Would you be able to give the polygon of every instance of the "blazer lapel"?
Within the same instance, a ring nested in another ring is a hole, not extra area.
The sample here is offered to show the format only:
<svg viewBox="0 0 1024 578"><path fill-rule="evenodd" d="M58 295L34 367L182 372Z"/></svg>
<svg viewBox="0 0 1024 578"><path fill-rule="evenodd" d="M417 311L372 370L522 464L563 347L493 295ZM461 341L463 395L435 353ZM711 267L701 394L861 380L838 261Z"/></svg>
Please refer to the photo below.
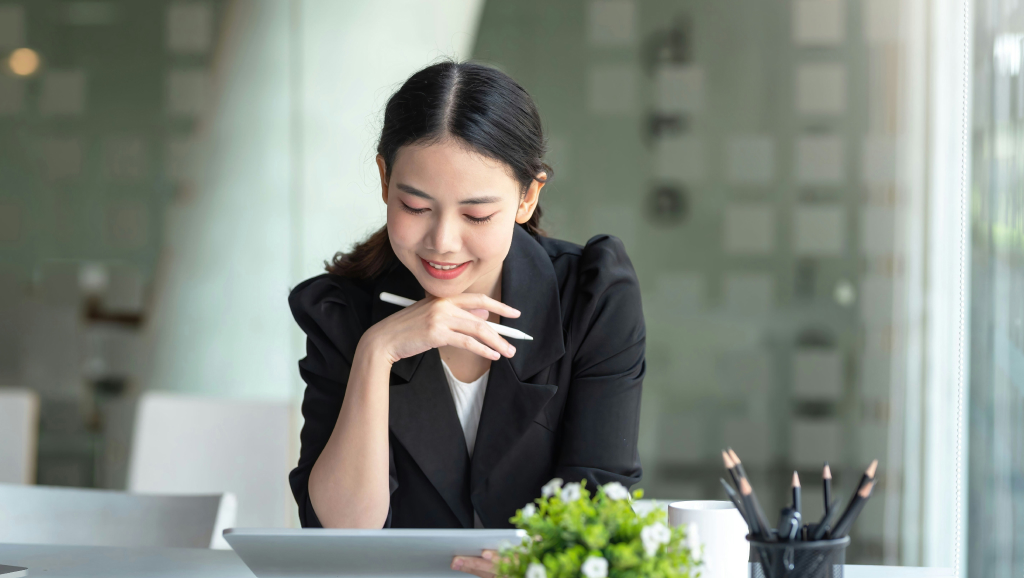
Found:
<svg viewBox="0 0 1024 578"><path fill-rule="evenodd" d="M389 411L389 426L393 435L409 453L464 527L473 528L473 512L469 497L469 457L464 435L443 370L438 350L432 349L421 354L400 360L392 366ZM386 291L416 300L424 298L423 289L404 265L396 261L396 265L380 279L374 290L371 316L374 323L397 311L400 307L380 301L379 292Z"/></svg>
<svg viewBox="0 0 1024 578"><path fill-rule="evenodd" d="M502 358L492 363L471 466L471 484L474 497L485 487L485 483L491 473L522 436L544 406L557 392L557 385L527 383L518 380L508 359Z"/></svg>
<svg viewBox="0 0 1024 578"><path fill-rule="evenodd" d="M410 454L465 528L473 528L472 508L469 498L469 458L464 436L440 362L440 357L436 348L424 353L409 383L390 386L389 422L392 433Z"/></svg>
<svg viewBox="0 0 1024 578"><path fill-rule="evenodd" d="M502 324L519 329L534 337L532 341L514 341L517 351L512 359L503 357L492 363L471 468L471 480L474 496L481 492L489 475L519 440L544 406L557 393L557 386L545 382L556 378L543 371L565 354L561 309L556 275L547 252L521 227L516 226L510 251L503 265L502 278L502 301L522 312L518 319L501 319Z"/></svg>

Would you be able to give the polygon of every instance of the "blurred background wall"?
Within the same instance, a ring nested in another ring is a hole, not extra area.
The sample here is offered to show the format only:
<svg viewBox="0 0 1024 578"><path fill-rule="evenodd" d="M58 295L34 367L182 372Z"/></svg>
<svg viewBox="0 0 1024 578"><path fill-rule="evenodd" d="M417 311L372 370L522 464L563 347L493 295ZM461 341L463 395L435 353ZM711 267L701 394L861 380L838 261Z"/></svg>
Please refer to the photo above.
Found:
<svg viewBox="0 0 1024 578"><path fill-rule="evenodd" d="M829 459L840 496L846 496L871 458L881 460L880 487L855 528L850 562L955 565L955 524L962 425L963 241L962 197L966 61L964 16L978 9L969 0L525 0L514 2L471 0L344 2L328 0L0 0L0 226L0 385L30 391L40 399L38 446L27 483L153 490L132 467L138 399L216 400L218 409L246 406L272 416L287 442L262 471L280 482L295 459L302 383L295 368L305 344L286 307L287 290L385 221L373 155L384 102L410 73L443 56L478 59L507 71L535 97L544 120L555 174L542 199L549 234L580 243L601 232L622 237L640 277L648 328L648 376L645 384L641 447L648 497L721 499L719 448L730 445L742 455L768 510L781 502L792 469L804 479L807 518L819 514L821 462ZM1020 67L985 68L996 53L1020 62L1019 7L1011 1L980 21L973 59L992 74L991 102L1017 102ZM988 482L1014 496L1019 469L1005 467L1008 448L994 443L979 450ZM245 518L250 502L238 500L241 525L295 525L294 508L285 487L257 517ZM994 120L974 159L1014 159ZM1013 180L976 181L974 207L1007 206L987 191L1013 191ZM996 373L975 373L972 395L995 408ZM220 423L199 425L201 410L177 421L217 442ZM204 481L160 488L166 491L217 489Z"/></svg>
<svg viewBox="0 0 1024 578"><path fill-rule="evenodd" d="M640 278L648 327L648 373L645 381L642 447L646 489L657 497L706 498L720 495L721 447L732 446L768 491L763 499L770 511L780 507L793 469L805 480L805 516L815 520L822 510L821 467L828 460L841 494L851 493L869 461L879 458L886 475L858 523L850 555L859 562L951 565L952 537L947 531L926 536L928 527L946 527L953 486L935 488L926 500L925 471L950 479L955 463L924 453L935 446L948 453L951 445L926 428L955 423L955 403L942 404L923 419L925 397L955 376L956 330L926 329L946 307L958 312L957 293L930 292L923 272L936 263L953 263L952 290L959 274L958 248L937 246L928 236L938 229L958 243L957 226L938 228L928 208L949 203L956 215L958 192L928 181L939 154L959 153L955 136L929 151L934 121L928 99L937 66L918 55L934 55L927 3L867 0L567 1L486 4L474 55L517 77L538 101L550 136L555 179L545 190L544 207L551 234L580 242L605 231L624 239ZM927 372L923 364L938 359L938 373ZM941 351L923 342L932 335L941 342ZM924 553L922 543L945 545Z"/></svg>
<svg viewBox="0 0 1024 578"><path fill-rule="evenodd" d="M0 206L3 345L0 382L38 392L42 402L36 483L123 488L127 483L137 395L150 390L290 403L302 397L302 385L295 366L306 345L285 304L290 286L322 271L324 260L384 223L373 150L385 99L408 75L439 56L468 58L481 5L477 0L368 2L256 1L0 3L0 45L10 56L0 83L0 121L4 125ZM240 499L239 520L244 526L296 523L290 497L283 493L269 510L281 514L246 519L246 500ZM297 456L297 406L289 429L280 432ZM293 459L277 468L282 481ZM407 16L382 27L393 13Z"/></svg>

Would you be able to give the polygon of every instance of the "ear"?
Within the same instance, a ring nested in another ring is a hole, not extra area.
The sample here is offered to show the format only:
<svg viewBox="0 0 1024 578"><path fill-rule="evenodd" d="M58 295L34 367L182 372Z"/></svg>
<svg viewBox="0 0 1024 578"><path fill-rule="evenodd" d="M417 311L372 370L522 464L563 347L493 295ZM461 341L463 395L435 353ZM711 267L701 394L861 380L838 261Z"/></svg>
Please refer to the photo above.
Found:
<svg viewBox="0 0 1024 578"><path fill-rule="evenodd" d="M520 224L526 223L532 216L536 208L539 201L540 192L544 185L547 177L546 172L540 172L537 176L531 183L528 188L526 193L520 202L516 216L515 221Z"/></svg>
<svg viewBox="0 0 1024 578"><path fill-rule="evenodd" d="M386 173L386 164L382 155L378 154L376 157L376 163L378 167L380 176L382 192L383 203L388 204L388 185Z"/></svg>

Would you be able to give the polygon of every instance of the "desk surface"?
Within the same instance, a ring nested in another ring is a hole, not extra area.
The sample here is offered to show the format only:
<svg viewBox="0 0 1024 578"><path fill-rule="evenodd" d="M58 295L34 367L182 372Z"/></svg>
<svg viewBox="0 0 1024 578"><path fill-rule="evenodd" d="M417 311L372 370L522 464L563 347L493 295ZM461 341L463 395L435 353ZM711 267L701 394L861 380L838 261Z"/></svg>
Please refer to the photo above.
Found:
<svg viewBox="0 0 1024 578"><path fill-rule="evenodd" d="M253 575L233 551L197 549L141 548L122 548L79 546L25 545L0 544L0 564L28 567L28 577L69 578L178 578L185 576L192 578L253 578ZM954 574L948 569L849 565L845 569L844 578L949 578Z"/></svg>

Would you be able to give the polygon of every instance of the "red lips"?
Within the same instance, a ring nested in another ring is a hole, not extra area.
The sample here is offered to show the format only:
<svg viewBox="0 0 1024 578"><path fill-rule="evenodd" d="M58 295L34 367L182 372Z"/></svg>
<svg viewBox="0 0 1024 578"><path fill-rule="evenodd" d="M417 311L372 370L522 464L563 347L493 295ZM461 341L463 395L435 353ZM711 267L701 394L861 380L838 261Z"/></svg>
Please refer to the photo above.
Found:
<svg viewBox="0 0 1024 578"><path fill-rule="evenodd" d="M461 264L453 269L445 270L440 270L435 268L425 259L421 258L422 265L430 275L435 278L445 280L453 279L457 277L466 269L470 262L468 261ZM455 263L444 263L434 262L440 265L452 265Z"/></svg>

